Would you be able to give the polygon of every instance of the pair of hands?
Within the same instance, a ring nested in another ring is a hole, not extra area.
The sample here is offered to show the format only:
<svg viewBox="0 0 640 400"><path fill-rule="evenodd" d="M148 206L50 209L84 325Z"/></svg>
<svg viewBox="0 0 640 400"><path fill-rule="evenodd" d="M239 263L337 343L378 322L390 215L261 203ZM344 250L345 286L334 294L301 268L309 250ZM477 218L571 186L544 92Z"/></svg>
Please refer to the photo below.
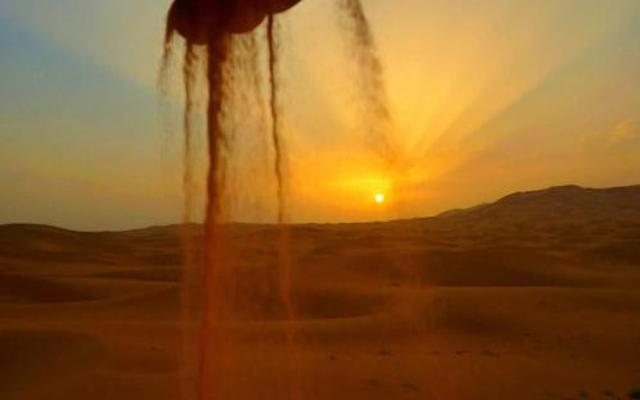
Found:
<svg viewBox="0 0 640 400"><path fill-rule="evenodd" d="M248 32L256 28L268 15L283 12L297 4L301 0L174 0L169 12L167 24L169 30L176 31L191 43L206 44L213 38L223 34Z"/></svg>

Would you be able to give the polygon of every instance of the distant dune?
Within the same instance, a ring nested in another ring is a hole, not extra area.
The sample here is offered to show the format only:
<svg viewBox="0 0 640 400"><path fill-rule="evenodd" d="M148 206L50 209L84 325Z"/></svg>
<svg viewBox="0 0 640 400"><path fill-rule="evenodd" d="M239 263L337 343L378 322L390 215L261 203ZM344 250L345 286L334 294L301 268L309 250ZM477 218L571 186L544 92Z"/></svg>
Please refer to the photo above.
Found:
<svg viewBox="0 0 640 400"><path fill-rule="evenodd" d="M463 210L453 210L434 217L380 223L291 225L292 291L296 307L296 379L304 399L606 399L625 398L640 381L640 186L598 189L563 186L537 191L511 194L495 202ZM15 224L0 226L0 399L179 399L181 227L177 225L119 232L76 232L47 226ZM286 359L282 334L286 313L279 301L275 272L277 233L272 225L233 224L228 226L228 247L238 284L235 305L238 316L236 361L229 375L240 382L233 389L233 399L286 399ZM194 225L188 229L197 236L201 227Z"/></svg>
<svg viewBox="0 0 640 400"><path fill-rule="evenodd" d="M627 219L638 219L640 212L640 185L600 189L584 188L573 185L566 185L537 191L519 192L508 195L491 204L485 204L468 209L445 212L440 216L469 216L475 218L515 218L528 220L533 218L548 219L562 219L568 217L577 217L589 220L596 220L602 218Z"/></svg>

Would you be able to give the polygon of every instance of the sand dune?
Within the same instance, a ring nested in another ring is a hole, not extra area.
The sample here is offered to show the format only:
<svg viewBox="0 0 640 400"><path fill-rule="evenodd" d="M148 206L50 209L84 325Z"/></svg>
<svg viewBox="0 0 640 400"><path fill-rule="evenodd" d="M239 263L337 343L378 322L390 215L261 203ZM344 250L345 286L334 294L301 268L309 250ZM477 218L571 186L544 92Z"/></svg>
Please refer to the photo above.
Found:
<svg viewBox="0 0 640 400"><path fill-rule="evenodd" d="M640 186L605 189L589 189L567 186L510 195L491 204L447 212L437 217L381 223L292 226L293 296L296 307L296 380L304 399L536 399L625 398L640 382ZM0 399L176 399L179 395L180 333L180 226L159 227L123 232L75 232L43 225L0 225ZM278 300L276 277L273 272L277 234L272 226L228 225L231 260L238 277L237 322L231 329L237 339L235 370L228 374L244 382L233 392L236 399L280 399L286 385L283 334L287 312ZM197 236L200 227L190 227Z"/></svg>

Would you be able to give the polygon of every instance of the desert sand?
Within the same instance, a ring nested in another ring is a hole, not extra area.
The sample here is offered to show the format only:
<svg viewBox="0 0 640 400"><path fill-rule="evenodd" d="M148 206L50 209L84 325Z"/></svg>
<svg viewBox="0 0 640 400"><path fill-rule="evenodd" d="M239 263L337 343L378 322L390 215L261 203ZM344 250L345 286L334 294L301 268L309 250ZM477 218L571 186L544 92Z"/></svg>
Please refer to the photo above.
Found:
<svg viewBox="0 0 640 400"><path fill-rule="evenodd" d="M538 191L512 194L493 203L428 218L377 223L290 226L293 290L297 319L295 326L295 387L303 399L627 399L640 384L640 186L596 190L567 186ZM154 227L126 232L76 232L47 226L15 224L0 226L0 399L66 400L79 399L179 399L181 230L179 226ZM237 371L228 372L239 380L234 396L239 399L275 399L287 372L282 333L287 323L270 278L276 256L276 231L272 225L228 225L234 265L239 278L238 322L234 328Z"/></svg>

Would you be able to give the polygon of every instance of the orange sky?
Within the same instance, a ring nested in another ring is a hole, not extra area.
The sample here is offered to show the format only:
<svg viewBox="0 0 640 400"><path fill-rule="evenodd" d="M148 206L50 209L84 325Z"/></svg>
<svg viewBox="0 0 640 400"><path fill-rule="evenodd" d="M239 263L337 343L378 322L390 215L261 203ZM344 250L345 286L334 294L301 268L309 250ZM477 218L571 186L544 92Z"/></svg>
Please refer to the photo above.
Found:
<svg viewBox="0 0 640 400"><path fill-rule="evenodd" d="M358 116L352 63L337 26L333 1L307 0L283 18L284 124L288 150L291 217L297 221L348 221L428 215L451 208L474 205L513 191L570 183L598 186L640 183L640 13L637 0L488 1L378 0L365 2L383 63L394 125L389 134L396 150L393 163L382 160L366 137ZM40 222L85 229L115 229L174 222L180 219L180 144L177 115L163 116L167 108L158 107L155 81L166 1L85 1L80 7L73 1L7 0L0 12L0 122L0 222ZM230 211L235 220L270 220L273 216L273 182L269 181L269 157L263 135L247 125L240 135L233 190L241 196ZM373 200L376 193L385 193L386 201L380 205Z"/></svg>

